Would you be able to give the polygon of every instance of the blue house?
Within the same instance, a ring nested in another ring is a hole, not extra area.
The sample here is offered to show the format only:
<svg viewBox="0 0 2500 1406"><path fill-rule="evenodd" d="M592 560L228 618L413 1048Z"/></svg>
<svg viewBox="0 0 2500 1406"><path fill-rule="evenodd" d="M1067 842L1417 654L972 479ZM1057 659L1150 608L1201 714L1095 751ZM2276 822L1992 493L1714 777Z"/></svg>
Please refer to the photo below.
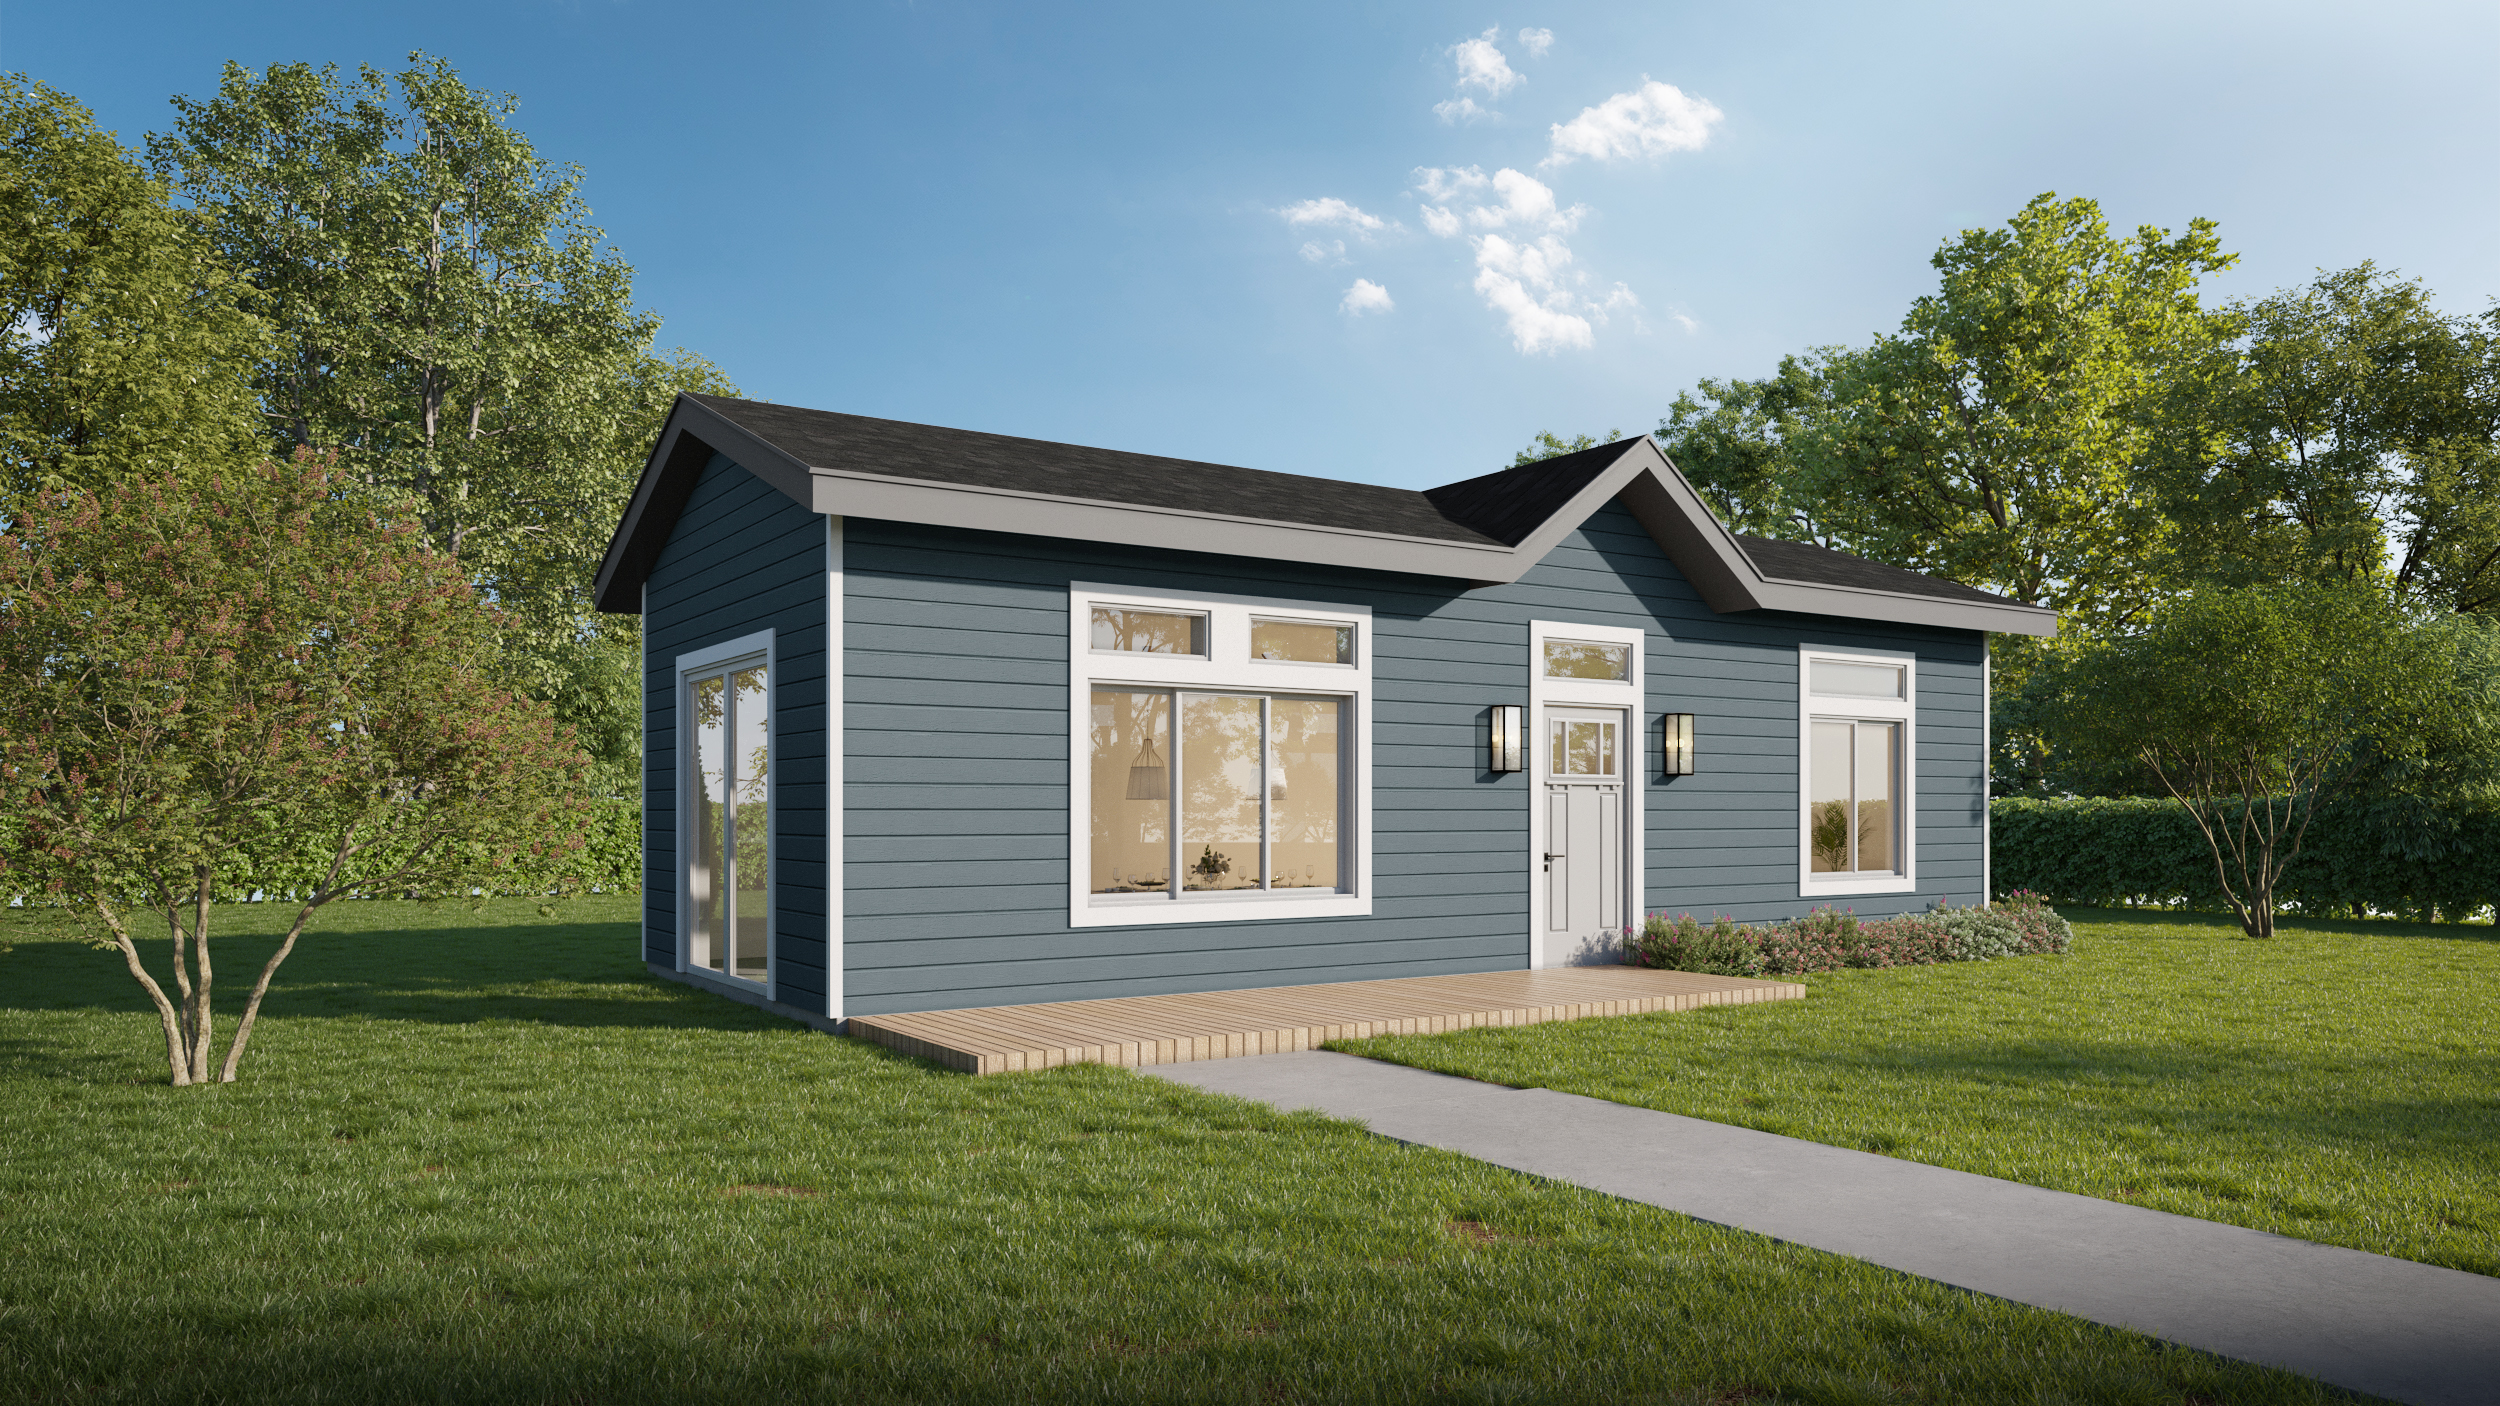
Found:
<svg viewBox="0 0 2500 1406"><path fill-rule="evenodd" d="M1774 920L1833 904L1871 915L1986 900L1989 633L2051 634L2053 612L1826 549L1729 533L1647 436L1418 492L711 397L679 397L596 578L599 608L644 617L646 726L644 955L653 971L818 1024L911 1011L1529 968L1614 959L1625 925L1656 909Z"/></svg>

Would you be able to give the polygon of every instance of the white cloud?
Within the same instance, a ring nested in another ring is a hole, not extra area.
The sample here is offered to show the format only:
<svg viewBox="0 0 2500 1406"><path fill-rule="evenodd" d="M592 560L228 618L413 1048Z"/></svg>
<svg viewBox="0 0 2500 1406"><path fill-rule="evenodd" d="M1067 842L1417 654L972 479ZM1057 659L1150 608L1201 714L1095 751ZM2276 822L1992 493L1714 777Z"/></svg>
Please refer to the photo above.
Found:
<svg viewBox="0 0 2500 1406"><path fill-rule="evenodd" d="M1570 232L1587 211L1581 204L1559 210L1552 189L1536 179L1506 167L1496 173L1490 182L1502 200L1499 205L1478 207L1467 214L1470 222L1481 228L1496 229L1515 227Z"/></svg>
<svg viewBox="0 0 2500 1406"><path fill-rule="evenodd" d="M1345 262L1345 246L1343 240L1324 241L1307 241L1301 246L1298 252L1305 261L1322 265Z"/></svg>
<svg viewBox="0 0 2500 1406"><path fill-rule="evenodd" d="M1517 40L1528 52L1531 57L1542 58L1554 42L1551 29L1539 28L1522 28L1517 35Z"/></svg>
<svg viewBox="0 0 2500 1406"><path fill-rule="evenodd" d="M1457 86L1463 89L1476 86L1497 99L1525 79L1511 69L1506 58L1494 42L1499 32L1499 26L1486 29L1480 36L1463 40L1448 51L1455 61L1458 72Z"/></svg>
<svg viewBox="0 0 2500 1406"><path fill-rule="evenodd" d="M1279 212L1289 224L1298 228L1309 225L1342 226L1365 236L1381 233L1390 228L1389 222L1365 212L1338 198L1328 197L1303 201L1286 207Z"/></svg>
<svg viewBox="0 0 2500 1406"><path fill-rule="evenodd" d="M1557 167L1582 157L1606 161L1697 150L1705 146L1712 128L1724 114L1710 101L1686 95L1671 85L1650 80L1635 92L1618 94L1582 112L1570 122L1551 126L1552 151L1542 164Z"/></svg>
<svg viewBox="0 0 2500 1406"><path fill-rule="evenodd" d="M1478 272L1473 287L1490 308L1504 315L1516 349L1523 354L1551 353L1566 347L1586 349L1594 344L1591 322L1573 310L1576 301L1567 289L1558 286L1572 255L1559 239L1549 235L1531 244L1514 243L1498 235L1486 235L1475 241Z"/></svg>
<svg viewBox="0 0 2500 1406"><path fill-rule="evenodd" d="M1674 321L1678 323L1688 335L1697 335L1701 329L1701 324L1695 319L1680 312L1670 314Z"/></svg>
<svg viewBox="0 0 2500 1406"><path fill-rule="evenodd" d="M1472 98L1459 97L1436 104L1432 110L1445 125L1453 125L1462 122L1472 123L1480 118L1500 115L1479 105Z"/></svg>
<svg viewBox="0 0 2500 1406"><path fill-rule="evenodd" d="M1344 295L1339 306L1340 312L1349 316L1356 316L1369 312L1385 312L1394 310L1394 303L1385 287L1358 277Z"/></svg>
<svg viewBox="0 0 2500 1406"><path fill-rule="evenodd" d="M1414 189L1434 203L1420 208L1424 223L1432 233L1446 237L1459 233L1462 221L1481 229L1513 229L1570 232L1588 211L1583 205L1559 208L1552 189L1540 181L1515 169L1503 168L1488 178L1479 167L1459 168L1419 168L1413 173ZM1489 203L1483 198L1488 189L1496 199Z"/></svg>
<svg viewBox="0 0 2500 1406"><path fill-rule="evenodd" d="M1491 182L1478 167L1461 168L1418 168L1413 172L1414 188L1428 199L1445 203L1460 195L1486 187Z"/></svg>

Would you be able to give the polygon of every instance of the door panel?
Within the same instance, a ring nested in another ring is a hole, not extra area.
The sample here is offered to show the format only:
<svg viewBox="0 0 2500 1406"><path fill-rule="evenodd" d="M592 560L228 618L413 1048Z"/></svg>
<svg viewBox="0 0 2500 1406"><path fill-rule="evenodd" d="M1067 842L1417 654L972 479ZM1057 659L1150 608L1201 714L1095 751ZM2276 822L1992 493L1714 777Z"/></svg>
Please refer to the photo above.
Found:
<svg viewBox="0 0 2500 1406"><path fill-rule="evenodd" d="M1622 714L1614 711L1549 709L1546 754L1545 837L1542 876L1545 884L1543 961L1547 965L1616 960L1628 899L1625 864L1628 838L1620 738Z"/></svg>

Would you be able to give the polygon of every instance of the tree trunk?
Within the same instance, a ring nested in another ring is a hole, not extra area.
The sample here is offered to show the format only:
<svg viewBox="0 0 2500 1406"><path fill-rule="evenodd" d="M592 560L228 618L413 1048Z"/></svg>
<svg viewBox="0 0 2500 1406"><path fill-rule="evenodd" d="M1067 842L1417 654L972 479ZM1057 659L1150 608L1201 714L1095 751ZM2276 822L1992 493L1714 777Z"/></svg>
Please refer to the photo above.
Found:
<svg viewBox="0 0 2500 1406"><path fill-rule="evenodd" d="M239 1064L256 1023L257 1015L275 972L290 953L298 938L321 901L318 895L304 903L280 946L263 967L251 992L219 1076L219 1082L235 1082Z"/></svg>
<svg viewBox="0 0 2500 1406"><path fill-rule="evenodd" d="M208 1081L213 1052L213 1013L211 1002L213 975L209 944L208 921L211 892L211 873L204 867L197 871L191 946L196 967L191 1075L193 1083Z"/></svg>
<svg viewBox="0 0 2500 1406"><path fill-rule="evenodd" d="M102 916L115 935L117 948L123 956L130 972L157 1008L167 1042L167 1053L172 1085L185 1086L192 1082L182 1021L174 1005L151 975L146 971L133 941L122 924L112 918L109 911L103 911Z"/></svg>

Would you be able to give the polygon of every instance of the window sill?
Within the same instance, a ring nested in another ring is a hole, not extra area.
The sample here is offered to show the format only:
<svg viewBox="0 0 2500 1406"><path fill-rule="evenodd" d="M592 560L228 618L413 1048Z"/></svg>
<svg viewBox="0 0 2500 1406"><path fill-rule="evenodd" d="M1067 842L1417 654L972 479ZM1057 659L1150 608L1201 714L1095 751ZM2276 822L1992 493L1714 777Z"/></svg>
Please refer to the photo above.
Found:
<svg viewBox="0 0 2500 1406"><path fill-rule="evenodd" d="M1801 881L1800 896L1807 898L1840 897L1914 892L1917 887L1914 877L1906 874L1867 874L1808 878Z"/></svg>
<svg viewBox="0 0 2500 1406"><path fill-rule="evenodd" d="M1369 916L1373 906L1368 896L1335 893L1315 896L1287 890L1227 897L1187 897L1177 900L1153 895L1105 896L1082 895L1070 910L1071 927L1150 926L1208 922L1285 921L1325 917Z"/></svg>

